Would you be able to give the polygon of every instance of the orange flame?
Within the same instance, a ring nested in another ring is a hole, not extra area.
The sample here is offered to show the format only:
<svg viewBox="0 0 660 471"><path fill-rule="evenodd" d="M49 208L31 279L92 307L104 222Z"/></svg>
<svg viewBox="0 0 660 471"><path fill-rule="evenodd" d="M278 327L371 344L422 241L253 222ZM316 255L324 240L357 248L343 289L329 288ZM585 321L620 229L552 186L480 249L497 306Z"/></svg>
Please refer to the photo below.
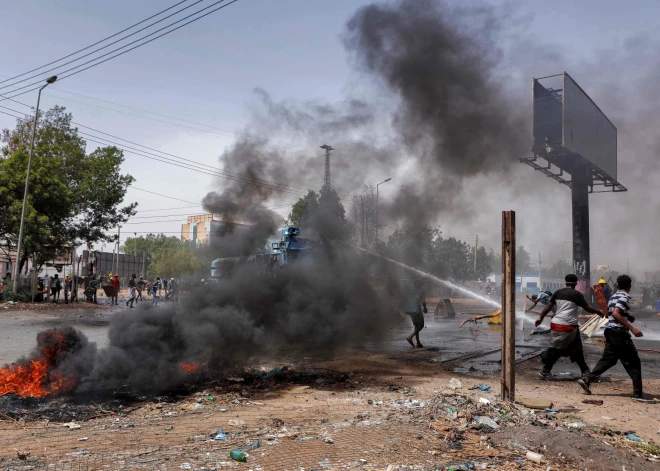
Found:
<svg viewBox="0 0 660 471"><path fill-rule="evenodd" d="M199 368L199 363L189 362L191 363L183 362L181 363L180 364L180 368L187 373L194 373L198 372Z"/></svg>
<svg viewBox="0 0 660 471"><path fill-rule="evenodd" d="M64 376L61 372L56 371L58 363L67 356L67 340L62 333L55 330L42 332L38 336L38 348L41 352L41 358L27 361L19 365L12 365L0 370L0 395L14 394L24 397L42 398L53 394L70 392L79 384L77 379Z"/></svg>

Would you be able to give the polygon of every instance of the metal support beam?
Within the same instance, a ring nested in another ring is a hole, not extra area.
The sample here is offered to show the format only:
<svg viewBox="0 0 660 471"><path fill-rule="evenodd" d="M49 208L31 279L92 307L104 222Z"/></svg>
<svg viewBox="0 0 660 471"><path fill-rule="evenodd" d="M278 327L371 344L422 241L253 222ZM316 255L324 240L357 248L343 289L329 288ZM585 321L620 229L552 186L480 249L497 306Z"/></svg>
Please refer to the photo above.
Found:
<svg viewBox="0 0 660 471"><path fill-rule="evenodd" d="M515 229L515 211L502 211L502 218L502 344L502 358L501 363L502 367L501 388L502 399L514 402L515 398L515 274L515 254L516 250Z"/></svg>
<svg viewBox="0 0 660 471"><path fill-rule="evenodd" d="M585 166L581 166L574 169L572 173L572 183L571 187L572 203L573 258L573 269L578 278L578 282L577 289L584 294L588 293L590 285L590 245L589 222L589 203L588 198L591 181L590 169Z"/></svg>

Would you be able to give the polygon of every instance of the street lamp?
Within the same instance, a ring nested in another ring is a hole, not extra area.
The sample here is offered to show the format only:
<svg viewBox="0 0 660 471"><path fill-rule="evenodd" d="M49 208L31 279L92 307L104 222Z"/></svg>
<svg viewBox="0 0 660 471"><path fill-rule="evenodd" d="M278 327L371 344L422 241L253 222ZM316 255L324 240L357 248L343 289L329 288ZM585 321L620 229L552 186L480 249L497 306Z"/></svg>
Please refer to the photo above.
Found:
<svg viewBox="0 0 660 471"><path fill-rule="evenodd" d="M388 182L391 181L391 178L388 178L382 182L378 183L376 186L377 190L376 211L376 240L379 240L379 188L378 188L380 185Z"/></svg>
<svg viewBox="0 0 660 471"><path fill-rule="evenodd" d="M13 281L13 291L16 295L18 287L18 274L20 262L21 247L23 236L26 207L29 190L29 181L31 166L31 162L33 155L34 144L38 117L41 93L43 89L57 80L57 76L52 76L46 80L46 84L39 89L37 104L33 125L27 171L22 210L16 256L16 262L14 268Z"/></svg>

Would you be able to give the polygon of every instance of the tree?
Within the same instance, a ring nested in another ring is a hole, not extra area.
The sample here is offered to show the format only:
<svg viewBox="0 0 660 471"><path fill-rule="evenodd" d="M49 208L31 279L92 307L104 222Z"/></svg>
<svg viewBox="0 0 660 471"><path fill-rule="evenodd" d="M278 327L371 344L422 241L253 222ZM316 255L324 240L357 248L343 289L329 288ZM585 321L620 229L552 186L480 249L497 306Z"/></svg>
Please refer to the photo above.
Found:
<svg viewBox="0 0 660 471"><path fill-rule="evenodd" d="M332 239L342 239L347 236L345 214L345 210L335 190L330 186L324 185L320 191L318 214L316 216L315 227L316 231Z"/></svg>
<svg viewBox="0 0 660 471"><path fill-rule="evenodd" d="M149 277L153 279L160 277L171 278L191 274L202 268L202 264L190 248L183 246L173 248L167 248L157 252L150 264L147 272Z"/></svg>
<svg viewBox="0 0 660 471"><path fill-rule="evenodd" d="M525 250L523 246L518 246L516 252L516 274L530 274L535 271L531 261L531 254Z"/></svg>
<svg viewBox="0 0 660 471"><path fill-rule="evenodd" d="M476 270L474 273L474 279L481 281L485 281L490 274L490 273L494 272L493 268L493 264L494 254L492 250L489 252L486 251L485 247L481 246L477 248L477 263ZM500 262L500 267L498 267L498 271L500 270L501 264Z"/></svg>
<svg viewBox="0 0 660 471"><path fill-rule="evenodd" d="M128 186L135 180L131 176L120 174L120 166L124 159L122 151L114 147L99 148L90 154L85 151L85 142L78 134L78 130L71 125L72 116L61 107L55 107L41 115L35 137L35 144L30 177L30 190L27 202L23 246L25 251L20 256L19 268L23 266L29 255L36 255L35 262L38 266L65 250L68 245L114 239L115 235L107 235L106 231L124 222L133 214L137 202L121 207ZM19 233L25 180L33 118L17 119L16 129L2 131L3 144L0 161L0 243L12 250L16 247Z"/></svg>
<svg viewBox="0 0 660 471"><path fill-rule="evenodd" d="M376 188L372 185L364 185L361 193L352 195L351 222L351 231L352 237L355 243L362 243L362 223L364 218L364 244L366 248L372 248L377 244L378 230L378 226L382 226L378 220Z"/></svg>
<svg viewBox="0 0 660 471"><path fill-rule="evenodd" d="M318 210L319 204L319 194L311 190L307 194L307 195L299 199L293 206L288 218L291 225L304 229L306 224L308 221L311 214L315 214Z"/></svg>
<svg viewBox="0 0 660 471"><path fill-rule="evenodd" d="M131 255L135 254L139 257L144 257L144 262L147 273L151 263L161 253L170 250L183 248L189 250L193 247L191 242L175 236L167 236L164 234L148 234L146 237L142 236L134 238L127 238L124 244L120 249L125 253Z"/></svg>

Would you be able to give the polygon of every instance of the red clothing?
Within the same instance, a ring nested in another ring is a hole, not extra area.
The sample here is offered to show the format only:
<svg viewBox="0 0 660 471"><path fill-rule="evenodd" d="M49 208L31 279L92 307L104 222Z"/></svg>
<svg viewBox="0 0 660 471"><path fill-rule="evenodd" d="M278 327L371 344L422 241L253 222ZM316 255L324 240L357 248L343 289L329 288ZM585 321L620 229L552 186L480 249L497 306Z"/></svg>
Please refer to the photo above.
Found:
<svg viewBox="0 0 660 471"><path fill-rule="evenodd" d="M551 330L557 332L572 332L578 327L576 326L570 325L566 325L553 323L551 321Z"/></svg>
<svg viewBox="0 0 660 471"><path fill-rule="evenodd" d="M120 282L118 278L113 278L111 281L112 286L115 288L117 293L119 293L120 287Z"/></svg>

